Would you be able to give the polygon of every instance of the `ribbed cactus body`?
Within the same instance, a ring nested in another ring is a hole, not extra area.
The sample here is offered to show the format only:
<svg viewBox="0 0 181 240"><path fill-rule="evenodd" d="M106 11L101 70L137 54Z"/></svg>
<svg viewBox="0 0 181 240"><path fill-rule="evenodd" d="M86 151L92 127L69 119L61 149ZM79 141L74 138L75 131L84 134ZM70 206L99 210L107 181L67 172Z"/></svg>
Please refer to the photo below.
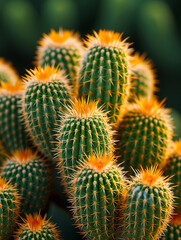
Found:
<svg viewBox="0 0 181 240"><path fill-rule="evenodd" d="M148 99L152 97L155 90L156 90L155 83L156 83L154 71L151 63L149 60L146 60L144 55L140 56L137 54L135 54L133 59L133 63L132 72L131 81L129 101L132 102L136 99L135 98L137 99L141 97L147 97Z"/></svg>
<svg viewBox="0 0 181 240"><path fill-rule="evenodd" d="M180 240L181 238L181 213L178 213L172 216L173 217L171 222L167 227L167 231L164 233L162 238L160 239L163 240Z"/></svg>
<svg viewBox="0 0 181 240"><path fill-rule="evenodd" d="M105 111L108 111L108 115L111 121L115 121L119 112L121 106L127 98L127 94L129 87L129 59L125 43L120 41L121 35L113 32L107 31L99 31L99 33L94 33L95 37L89 35L89 39L87 43L88 48L83 60L82 65L80 72L79 95L84 97L90 100L98 100L100 106L104 106Z"/></svg>
<svg viewBox="0 0 181 240"><path fill-rule="evenodd" d="M21 151L21 150L14 153L13 156L6 160L1 172L1 176L7 180L7 181L11 181L12 184L15 185L18 192L21 197L21 214L30 213L34 213L44 209L47 202L49 198L50 186L50 177L47 165L44 162L44 161L31 152L29 149Z"/></svg>
<svg viewBox="0 0 181 240"><path fill-rule="evenodd" d="M124 179L120 169L110 161L110 156L102 155L94 156L96 155L90 155L85 165L81 167L79 171L76 175L74 181L75 186L73 188L75 192L73 197L74 203L74 209L75 219L77 224L86 236L88 239L95 240L99 239L100 240L116 239L117 235L119 232L120 220L123 216L123 212L122 212L124 204L123 190L124 186Z"/></svg>
<svg viewBox="0 0 181 240"><path fill-rule="evenodd" d="M33 215L27 215L27 217L24 221L24 223L20 225L20 229L18 231L16 235L16 240L23 240L27 239L40 240L60 240L59 235L56 229L56 226L48 220L45 220L45 218L42 218L41 215L37 215L31 216Z"/></svg>
<svg viewBox="0 0 181 240"><path fill-rule="evenodd" d="M15 84L16 81L18 81L18 76L15 70L11 65L11 64L7 62L2 58L0 58L0 86L2 83L6 83L9 82L13 84Z"/></svg>
<svg viewBox="0 0 181 240"><path fill-rule="evenodd" d="M144 168L148 166L155 165L162 165L167 153L169 146L172 133L171 129L169 116L167 115L168 111L160 106L156 100L150 100L143 99L134 103L136 104L126 106L124 112L120 118L117 127L117 146L119 158L119 162L124 162L123 164L128 172L128 174L134 174L132 169L137 169L142 166Z"/></svg>
<svg viewBox="0 0 181 240"><path fill-rule="evenodd" d="M168 183L163 177L159 177L159 172L156 173L154 169L148 170L148 169L143 172L138 174L132 181L129 186L128 195L126 202L125 218L124 231L125 231L123 235L120 239L129 240L133 239L138 240L147 240L158 239L161 234L165 229L169 220L170 216L172 212L173 199L173 195L170 188Z"/></svg>
<svg viewBox="0 0 181 240"><path fill-rule="evenodd" d="M28 75L26 84L25 82L26 90L24 96L24 109L27 127L31 134L36 144L44 154L50 158L54 158L56 143L55 130L59 121L61 117L61 113L69 102L70 98L70 93L67 85L66 80L63 76L59 71L49 67L45 67L44 69L38 68L31 72L29 77ZM37 80L39 76L40 80Z"/></svg>
<svg viewBox="0 0 181 240"><path fill-rule="evenodd" d="M79 68L80 63L80 59L82 54L82 45L78 38L77 39L77 35L70 31L66 31L60 30L59 32L55 32L53 29L48 35L44 35L44 38L40 40L40 45L38 48L38 57L37 55L38 60L38 64L42 67L46 65L48 65L56 67L60 67L61 70L65 70L65 75L67 75L67 78L70 85L73 89L77 88L78 66Z"/></svg>
<svg viewBox="0 0 181 240"><path fill-rule="evenodd" d="M28 146L29 144L28 135L26 131L25 130L25 125L22 118L22 109L20 101L21 101L22 95L22 84L20 83L14 84L16 85L11 85L10 83L6 83L1 86L0 91L0 138L3 146L6 150L8 152L14 151L18 149L19 148L23 148Z"/></svg>
<svg viewBox="0 0 181 240"><path fill-rule="evenodd" d="M19 198L14 188L4 179L0 179L0 223L0 239L2 240L9 239L9 238L13 231L14 225L15 225L18 214L19 208Z"/></svg>
<svg viewBox="0 0 181 240"><path fill-rule="evenodd" d="M173 191L176 198L175 199L175 208L177 208L180 212L181 210L181 140L177 141L179 142L175 142L173 148L174 148L169 155L165 168L165 175L171 177L171 182L172 182L174 186Z"/></svg>
<svg viewBox="0 0 181 240"><path fill-rule="evenodd" d="M60 152L61 165L63 172L63 176L65 176L66 186L72 179L72 174L77 170L79 165L85 156L90 154L94 151L103 153L109 151L112 146L111 131L109 126L107 122L107 118L105 114L101 110L97 108L97 104L93 102L88 103L83 100L77 101L76 99L72 104L72 105L67 111L62 119L60 134L58 138L59 142L58 149Z"/></svg>

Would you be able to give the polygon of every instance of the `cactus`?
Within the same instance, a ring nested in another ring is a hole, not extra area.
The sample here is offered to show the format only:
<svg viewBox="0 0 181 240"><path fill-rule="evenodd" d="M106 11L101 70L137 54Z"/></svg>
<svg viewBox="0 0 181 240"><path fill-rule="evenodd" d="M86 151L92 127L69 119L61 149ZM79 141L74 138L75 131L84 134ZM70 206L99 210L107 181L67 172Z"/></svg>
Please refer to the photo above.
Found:
<svg viewBox="0 0 181 240"><path fill-rule="evenodd" d="M5 179L1 178L0 179L0 224L0 239L2 240L9 239L9 238L13 231L16 220L18 216L19 210L19 197L14 187L8 182Z"/></svg>
<svg viewBox="0 0 181 240"><path fill-rule="evenodd" d="M121 171L115 163L114 155L110 154L91 154L83 164L78 172L74 175L73 186L73 191L74 189L72 200L73 201L74 217L77 224L88 239L95 240L111 240L116 238L119 233L120 223L123 216L123 211L125 195L125 181L123 175Z"/></svg>
<svg viewBox="0 0 181 240"><path fill-rule="evenodd" d="M8 154L9 152L17 150L18 148L22 148L26 147L30 144L29 140L28 135L25 130L25 128L21 113L22 109L20 102L22 97L23 86L21 82L18 80L15 84L9 83L11 82L3 83L2 84L0 88L0 137L3 147L7 150Z"/></svg>
<svg viewBox="0 0 181 240"><path fill-rule="evenodd" d="M28 71L29 75L26 76L25 81L25 91L23 95L23 100L24 114L27 127L28 130L31 134L35 143L46 156L50 158L54 158L54 150L56 147L56 138L54 135L57 124L61 117L61 113L65 108L65 106L69 103L71 91L70 90L66 79L61 71L52 67L48 66L43 69L40 67L38 67L33 70Z"/></svg>
<svg viewBox="0 0 181 240"><path fill-rule="evenodd" d="M165 168L165 175L171 176L172 177L171 179L174 186L175 186L173 190L176 197L175 202L176 202L176 206L174 207L178 208L179 211L181 211L181 138L180 140L173 143L173 147L170 151L169 158L168 156L167 162Z"/></svg>
<svg viewBox="0 0 181 240"><path fill-rule="evenodd" d="M127 239L144 240L154 240L158 239L161 234L165 231L166 227L171 215L173 207L173 194L168 179L164 178L161 171L155 168L151 167L144 170L143 169L139 172L137 172L136 176L132 180L129 185L128 192L128 196L125 203L126 204L124 226L124 232L120 239L129 240Z"/></svg>
<svg viewBox="0 0 181 240"><path fill-rule="evenodd" d="M63 31L61 28L58 33L55 30L51 30L51 31L48 35L44 34L43 37L39 43L41 45L38 47L37 58L37 62L42 68L46 65L54 66L56 67L60 66L60 69L65 70L65 74L68 75L68 79L70 86L71 86L75 89L77 88L77 84L78 70L80 60L82 53L82 44L80 40L78 39L78 35L73 33L72 31Z"/></svg>
<svg viewBox="0 0 181 240"><path fill-rule="evenodd" d="M163 108L163 102L159 103L155 98L150 100L143 98L139 99L141 100L136 100L136 103L127 105L122 109L117 126L117 146L119 158L119 162L124 162L125 169L129 171L128 174L134 174L132 169L137 169L141 167L145 168L146 166L155 165L163 165L166 157L168 153L168 149L170 145L172 135L172 131L171 120L168 114L170 110Z"/></svg>
<svg viewBox="0 0 181 240"><path fill-rule="evenodd" d="M2 82L3 83L9 82L13 84L15 84L18 80L18 76L15 69L11 66L11 64L7 62L2 58L0 58L0 86Z"/></svg>
<svg viewBox="0 0 181 240"><path fill-rule="evenodd" d="M132 102L136 99L134 98L146 97L150 99L153 95L153 94L156 89L155 85L157 81L156 82L155 75L155 71L150 60L145 59L145 55L140 56L139 54L135 54L134 57L132 71L131 83L130 92L129 101Z"/></svg>
<svg viewBox="0 0 181 240"><path fill-rule="evenodd" d="M161 239L162 240L180 240L181 238L181 213L177 213L179 214L173 215L171 222L170 221L168 228L167 226L167 230Z"/></svg>
<svg viewBox="0 0 181 240"><path fill-rule="evenodd" d="M49 198L50 186L50 177L48 168L45 162L29 149L24 150L18 150L12 154L12 156L7 159L2 169L1 176L7 180L7 181L11 181L12 184L15 185L21 198L21 214L28 213L34 213L45 208Z"/></svg>
<svg viewBox="0 0 181 240"><path fill-rule="evenodd" d="M24 221L20 226L20 228L16 234L16 235L15 239L18 240L30 239L37 240L59 240L59 234L57 230L55 225L48 220L46 220L44 216L44 219L40 214L30 215L30 214L26 216L26 220L25 218Z"/></svg>
<svg viewBox="0 0 181 240"><path fill-rule="evenodd" d="M112 151L112 134L108 121L106 114L102 112L101 108L98 108L96 102L87 102L83 99L79 100L74 99L76 100L72 101L71 107L67 108L67 111L62 119L60 133L58 137L58 150L60 153L60 157L61 161L60 164L63 174L66 189L69 184L72 178L72 174L76 171L78 166L83 159L85 155L89 155L91 153L96 150L102 152Z"/></svg>
<svg viewBox="0 0 181 240"><path fill-rule="evenodd" d="M126 101L128 94L129 87L130 81L130 56L128 46L129 46L125 41L121 41L121 34L112 31L100 30L97 34L95 31L93 36L88 35L88 40L84 42L87 46L87 50L82 63L82 67L80 71L79 95L91 100L98 100L100 106L104 104L104 108L108 113L109 118L110 116L110 121L114 122L117 118L121 105Z"/></svg>

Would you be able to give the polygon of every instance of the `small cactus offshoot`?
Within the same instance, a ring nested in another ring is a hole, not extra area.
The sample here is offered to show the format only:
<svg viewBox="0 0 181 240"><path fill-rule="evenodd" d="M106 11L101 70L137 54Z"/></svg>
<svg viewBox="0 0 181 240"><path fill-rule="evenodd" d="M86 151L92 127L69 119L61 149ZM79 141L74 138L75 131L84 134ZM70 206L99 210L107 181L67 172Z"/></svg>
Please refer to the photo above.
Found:
<svg viewBox="0 0 181 240"><path fill-rule="evenodd" d="M78 69L80 64L80 60L82 53L82 44L80 40L79 39L78 34L73 32L73 31L64 30L60 29L57 33L55 30L51 30L51 31L48 35L44 34L43 37L39 43L41 45L38 47L37 56L37 62L42 68L46 65L48 65L58 67L62 70L65 70L65 74L67 75L68 81L70 85L75 90L77 90L77 86L78 84L77 80L78 76Z"/></svg>
<svg viewBox="0 0 181 240"><path fill-rule="evenodd" d="M136 175L129 184L128 196L126 200L125 221L124 231L123 236L119 239L129 240L127 239L144 240L155 240L159 238L161 234L165 231L171 215L173 207L173 196L172 189L167 179L162 176L162 172L152 167L145 170L142 169L139 173L138 171Z"/></svg>
<svg viewBox="0 0 181 240"><path fill-rule="evenodd" d="M123 213L125 194L125 180L121 170L115 163L114 155L104 154L91 154L86 160L75 175L73 182L73 195L72 199L74 208L74 217L77 224L80 228L86 237L91 240L111 240L116 239L117 235L119 234L120 222L123 217Z"/></svg>
<svg viewBox="0 0 181 240"><path fill-rule="evenodd" d="M110 127L108 124L108 119L106 115L102 110L102 109L97 107L97 103L92 101L88 102L82 99L78 100L75 99L67 109L61 120L61 127L59 131L58 142L59 140L58 149L56 149L60 152L60 156L59 156L61 160L60 165L62 170L62 174L65 179L65 185L69 184L72 178L72 174L76 171L78 166L85 156L88 155L94 151L103 152L101 153L112 151L112 132Z"/></svg>
<svg viewBox="0 0 181 240"><path fill-rule="evenodd" d="M26 213L34 213L44 209L47 202L49 198L50 186L50 177L49 173L48 168L44 160L37 157L35 153L33 153L29 148L25 150L18 150L12 154L12 156L6 159L6 161L2 169L1 176L16 186L18 192L21 197L21 214L23 215Z"/></svg>
<svg viewBox="0 0 181 240"><path fill-rule="evenodd" d="M22 82L18 81L14 84L10 83L12 82L3 83L1 84L0 89L0 138L3 146L6 150L9 153L18 149L18 148L22 148L26 147L30 144L29 142L28 135L25 129L25 125L22 118L22 113L21 100L23 92L22 91L24 90Z"/></svg>
<svg viewBox="0 0 181 240"><path fill-rule="evenodd" d="M116 121L120 108L128 97L128 93L130 81L130 53L129 44L121 40L122 34L116 33L112 31L100 30L98 33L94 32L94 35L88 35L87 40L85 43L87 47L87 50L83 59L82 65L79 78L80 78L79 87L79 95L87 99L92 100L99 100L99 106L103 105L105 110L108 111L108 115L112 122Z"/></svg>
<svg viewBox="0 0 181 240"><path fill-rule="evenodd" d="M59 121L61 117L61 113L66 107L69 104L71 91L67 83L67 79L63 76L63 72L56 68L48 66L44 68L38 67L33 70L28 71L28 74L25 78L25 91L23 97L23 102L24 112L27 128L33 138L35 143L46 156L52 159L54 158L56 143L55 130Z"/></svg>
<svg viewBox="0 0 181 240"><path fill-rule="evenodd" d="M165 175L171 176L171 180L174 186L174 188L173 190L176 197L175 202L175 208L177 208L180 212L181 210L181 138L180 140L173 143L173 147L170 151L169 158L168 156L167 162L165 168Z"/></svg>
<svg viewBox="0 0 181 240"><path fill-rule="evenodd" d="M12 67L10 63L6 62L3 58L0 58L0 86L3 83L9 82L13 84L15 84L18 80L18 76L16 70Z"/></svg>
<svg viewBox="0 0 181 240"><path fill-rule="evenodd" d="M39 240L60 240L58 231L57 230L55 225L48 220L46 220L44 216L44 218L39 214L36 214L32 215L27 215L22 224L20 224L20 228L16 234L15 240L24 240L28 239Z"/></svg>
<svg viewBox="0 0 181 240"><path fill-rule="evenodd" d="M168 114L170 110L163 108L163 102L159 103L156 99L149 100L145 98L141 98L140 100L136 100L136 103L132 104L125 105L122 109L117 127L117 146L119 158L119 161L122 162L129 174L134 174L134 170L133 172L132 169L137 169L142 166L144 168L148 166L155 165L163 165L164 161L167 156L172 136L172 129L170 116Z"/></svg>
<svg viewBox="0 0 181 240"><path fill-rule="evenodd" d="M14 229L15 224L19 213L19 207L20 203L19 201L19 197L15 189L9 182L4 179L0 177L0 239L2 240L9 239Z"/></svg>
<svg viewBox="0 0 181 240"><path fill-rule="evenodd" d="M167 231L164 233L162 238L160 239L163 240L180 240L181 238L181 212L177 213L176 213L172 216L172 220L171 221L167 227Z"/></svg>
<svg viewBox="0 0 181 240"><path fill-rule="evenodd" d="M145 97L149 99L153 96L154 91L157 89L155 85L157 81L156 80L155 75L155 71L150 60L145 59L145 55L141 55L141 57L138 53L134 55L132 66L132 73L131 80L130 93L129 100L130 102L134 102L135 99L139 99L141 97Z"/></svg>

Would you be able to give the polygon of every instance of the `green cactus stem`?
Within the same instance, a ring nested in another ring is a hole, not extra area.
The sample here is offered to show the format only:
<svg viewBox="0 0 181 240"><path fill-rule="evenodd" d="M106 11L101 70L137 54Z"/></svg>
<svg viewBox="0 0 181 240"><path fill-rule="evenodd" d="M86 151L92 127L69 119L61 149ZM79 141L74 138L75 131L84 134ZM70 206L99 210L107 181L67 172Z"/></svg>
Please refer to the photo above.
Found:
<svg viewBox="0 0 181 240"><path fill-rule="evenodd" d="M160 235L165 231L171 215L173 206L173 195L172 190L169 183L167 179L163 177L161 172L152 167L145 170L142 169L141 172L137 172L136 176L132 180L129 185L128 196L126 200L125 220L124 225L124 229L123 236L119 239L126 240L130 239L139 240L153 240L159 239Z"/></svg>
<svg viewBox="0 0 181 240"><path fill-rule="evenodd" d="M25 125L22 118L22 113L21 100L23 92L22 92L24 88L23 88L22 82L18 81L14 84L10 83L11 82L3 83L2 84L0 88L0 138L3 146L6 150L9 153L18 149L27 147L30 144L28 135L25 129Z"/></svg>
<svg viewBox="0 0 181 240"><path fill-rule="evenodd" d="M65 70L65 75L67 75L67 78L70 85L75 91L77 91L78 81L78 71L80 64L80 60L82 55L82 51L83 49L82 44L78 37L78 34L74 33L73 32L73 31L64 30L60 29L57 33L55 30L51 30L51 31L48 35L44 34L43 37L39 43L41 45L38 47L37 56L37 64L43 67L47 65L58 67L62 70Z"/></svg>
<svg viewBox="0 0 181 240"><path fill-rule="evenodd" d="M16 70L12 67L10 63L5 61L3 58L0 58L0 86L3 83L9 82L13 84L15 84L18 80L18 76Z"/></svg>
<svg viewBox="0 0 181 240"><path fill-rule="evenodd" d="M66 79L61 71L52 67L48 66L43 69L40 67L38 67L33 70L28 71L29 75L26 76L25 81L25 90L23 96L23 100L24 114L28 131L30 132L33 139L35 143L46 156L52 159L54 158L56 143L55 130L59 121L61 117L61 113L69 103L70 99L71 92Z"/></svg>
<svg viewBox="0 0 181 240"><path fill-rule="evenodd" d="M145 56L146 55L139 55L137 52L134 56L132 65L132 70L131 83L129 100L130 102L134 102L135 98L139 99L141 97L145 97L149 99L153 96L154 93L157 89L155 85L156 85L157 81L155 75L155 70L153 69L153 65L150 60L146 59Z"/></svg>
<svg viewBox="0 0 181 240"><path fill-rule="evenodd" d="M97 107L97 103L91 101L87 103L85 99L77 100L75 99L72 103L70 107L68 107L61 122L61 127L59 131L58 142L59 142L57 150L60 152L60 165L62 172L62 176L64 180L65 185L66 189L72 179L72 174L76 171L78 166L85 156L88 155L94 151L105 152L112 151L112 132L110 127L108 124L108 119L106 115L102 110L102 109Z"/></svg>
<svg viewBox="0 0 181 240"><path fill-rule="evenodd" d="M19 197L14 187L8 182L5 179L1 178L0 179L0 224L0 239L2 240L9 239L14 229L14 226L16 222L19 212Z"/></svg>
<svg viewBox="0 0 181 240"><path fill-rule="evenodd" d="M180 210L181 212L181 138L179 141L173 142L173 146L170 150L170 151L165 167L165 173L166 177L167 175L171 177L171 180L174 186L173 193L174 191L175 201L175 208L177 208L179 212Z"/></svg>
<svg viewBox="0 0 181 240"><path fill-rule="evenodd" d="M130 80L130 49L128 48L129 44L128 45L125 41L121 41L121 34L112 31L100 30L98 33L94 32L94 36L88 35L88 39L85 43L87 47L87 50L83 59L81 70L80 69L79 95L84 97L90 100L99 100L99 106L104 106L104 110L107 111L111 122L116 121L120 108L126 100L128 96Z"/></svg>
<svg viewBox="0 0 181 240"><path fill-rule="evenodd" d="M58 231L57 230L55 225L48 220L46 220L44 216L44 219L40 214L37 214L33 215L27 215L26 218L22 224L21 223L20 228L16 234L15 240L20 240L31 239L36 240L60 240Z"/></svg>
<svg viewBox="0 0 181 240"><path fill-rule="evenodd" d="M115 163L113 156L108 154L95 154L97 155L92 154L87 158L85 162L80 168L78 172L74 175L73 186L73 190L74 190L72 199L74 208L74 217L77 224L88 240L110 240L117 239L117 235L119 235L120 227L123 216L124 200L126 195L125 190L125 180L123 176L122 172L119 168Z"/></svg>
<svg viewBox="0 0 181 240"><path fill-rule="evenodd" d="M12 184L15 185L21 198L21 211L22 215L26 213L34 213L44 209L47 203L49 198L50 188L50 176L49 172L48 167L43 159L41 159L34 153L29 149L24 150L18 150L12 154L12 156L6 159L6 162L5 162L0 175L8 181L11 181Z"/></svg>
<svg viewBox="0 0 181 240"><path fill-rule="evenodd" d="M134 171L131 169L137 169L142 166L144 168L148 166L155 165L159 165L163 167L164 161L167 156L170 145L172 134L172 129L170 116L168 114L170 110L163 108L163 102L159 103L155 98L150 100L143 98L139 99L141 100L136 100L136 103L132 104L125 105L122 110L119 120L117 124L117 146L119 158L119 162L123 162L123 164L128 174L134 174Z"/></svg>

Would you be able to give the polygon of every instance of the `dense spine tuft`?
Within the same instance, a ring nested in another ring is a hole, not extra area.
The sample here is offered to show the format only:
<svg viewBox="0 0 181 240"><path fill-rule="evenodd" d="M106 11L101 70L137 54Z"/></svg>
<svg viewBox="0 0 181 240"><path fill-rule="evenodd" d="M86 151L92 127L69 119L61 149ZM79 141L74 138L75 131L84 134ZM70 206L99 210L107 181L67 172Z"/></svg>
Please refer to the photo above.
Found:
<svg viewBox="0 0 181 240"><path fill-rule="evenodd" d="M67 84L67 79L63 75L61 71L52 67L48 66L43 69L40 67L33 69L35 70L28 71L29 75L25 79L25 89L23 97L24 114L25 116L27 127L33 138L36 144L45 155L52 159L54 158L56 143L55 131L57 124L61 117L62 112L69 103L70 99L71 92Z"/></svg>
<svg viewBox="0 0 181 240"><path fill-rule="evenodd" d="M72 196L74 211L74 217L77 224L87 238L91 240L111 240L116 239L120 229L120 223L123 217L123 213L125 194L125 180L121 171L115 163L113 156L108 154L97 154L95 155L91 154L86 160L80 168L78 172L74 175L73 186L73 198Z"/></svg>
<svg viewBox="0 0 181 240"><path fill-rule="evenodd" d="M108 120L106 116L101 109L97 107L97 102L87 102L83 100L74 100L71 105L71 107L67 108L67 111L64 115L61 122L61 127L59 131L58 142L59 140L58 149L60 156L61 161L60 163L62 170L62 174L65 178L65 185L69 184L72 178L72 174L76 171L78 166L85 156L95 151L104 153L105 152L112 151L112 132L108 124Z"/></svg>
<svg viewBox="0 0 181 240"><path fill-rule="evenodd" d="M16 191L9 182L2 178L0 178L0 239L2 240L9 239L14 229L14 226L16 222L18 216L19 210L19 196L18 196Z"/></svg>
<svg viewBox="0 0 181 240"><path fill-rule="evenodd" d="M137 172L136 177L133 178L129 185L128 196L126 200L125 220L124 227L124 232L120 239L127 240L147 240L158 239L165 230L170 218L172 212L173 204L173 195L168 179L162 177L162 173L154 168L147 169L145 170L141 170L141 172Z"/></svg>
<svg viewBox="0 0 181 240"><path fill-rule="evenodd" d="M130 72L130 56L129 52L128 45L125 41L121 41L121 34L112 31L100 30L98 33L94 32L94 36L88 36L88 40L84 42L87 46L87 50L83 59L79 79L80 77L79 88L79 95L87 99L92 100L99 100L99 106L104 106L105 111L107 111L111 121L113 122L116 121L120 108L127 99L130 81L129 82Z"/></svg>
<svg viewBox="0 0 181 240"><path fill-rule="evenodd" d="M117 146L119 158L119 161L123 163L126 169L130 175L134 173L132 169L137 169L142 166L144 168L148 166L155 165L163 165L164 161L167 156L170 145L172 134L172 130L171 121L169 115L168 116L169 111L163 107L163 103L159 103L156 99L149 100L144 98L136 101L136 103L127 105L122 110L117 127Z"/></svg>
<svg viewBox="0 0 181 240"><path fill-rule="evenodd" d="M46 220L44 216L44 218L41 217L43 216L36 214L34 215L27 215L26 218L22 224L21 223L20 228L17 233L15 239L18 240L30 239L37 240L59 240L59 234L57 230L55 225L48 220Z"/></svg>
<svg viewBox="0 0 181 240"><path fill-rule="evenodd" d="M40 42L39 41L40 45L38 48L37 57L38 62L37 62L42 68L46 65L48 65L58 67L62 70L65 70L65 74L67 75L69 84L70 84L75 91L77 89L77 85L78 69L80 64L80 60L82 53L82 44L78 37L78 34L75 34L71 31L64 30L60 29L59 32L54 31L56 30L51 30L51 31L48 35L44 34L43 37Z"/></svg>
<svg viewBox="0 0 181 240"><path fill-rule="evenodd" d="M9 82L13 84L15 84L18 80L18 76L16 70L12 67L10 63L6 62L3 58L0 58L0 86L2 83L6 83Z"/></svg>
<svg viewBox="0 0 181 240"><path fill-rule="evenodd" d="M14 152L12 156L7 159L2 169L1 176L15 185L21 198L21 212L24 216L25 213L34 213L44 209L46 205L49 198L50 186L50 177L48 167L45 163L43 159L41 159L29 149L24 150L18 150Z"/></svg>

